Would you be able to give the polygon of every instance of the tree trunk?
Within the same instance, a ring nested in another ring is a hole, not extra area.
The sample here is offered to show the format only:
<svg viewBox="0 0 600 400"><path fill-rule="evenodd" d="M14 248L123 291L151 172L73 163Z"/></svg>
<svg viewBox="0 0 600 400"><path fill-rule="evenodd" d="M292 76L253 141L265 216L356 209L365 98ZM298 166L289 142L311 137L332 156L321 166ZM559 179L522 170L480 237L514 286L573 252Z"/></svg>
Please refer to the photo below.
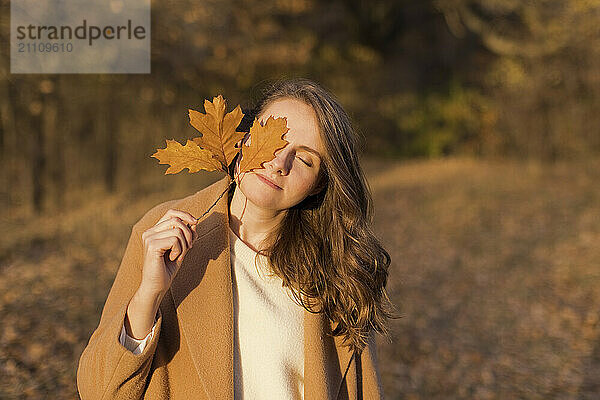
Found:
<svg viewBox="0 0 600 400"><path fill-rule="evenodd" d="M58 131L58 116L59 94L56 86L57 80L50 80L49 90L43 94L43 117L44 133L45 139L51 152L48 156L48 164L49 180L54 196L54 204L60 211L64 204L65 182L64 151L64 131Z"/></svg>
<svg viewBox="0 0 600 400"><path fill-rule="evenodd" d="M118 147L116 144L118 137L119 125L117 99L113 99L107 98L105 104L107 104L106 123L104 126L106 129L104 144L105 152L104 177L106 191L113 194L116 189L117 159L117 151Z"/></svg>
<svg viewBox="0 0 600 400"><path fill-rule="evenodd" d="M44 172L46 167L45 142L41 111L41 104L34 102L30 105L31 117L32 140L30 144L31 148L32 197L33 209L35 213L39 215L43 212L44 205L44 201L46 193L44 185Z"/></svg>
<svg viewBox="0 0 600 400"><path fill-rule="evenodd" d="M0 151L2 162L1 166L4 172L4 179L7 180L3 183L7 189L6 193L7 205L10 207L13 201L13 193L11 188L14 188L15 172L17 169L15 163L15 154L20 154L17 142L17 132L15 111L15 88L11 81L7 79L3 79L0 83L0 113L2 134L1 137Z"/></svg>

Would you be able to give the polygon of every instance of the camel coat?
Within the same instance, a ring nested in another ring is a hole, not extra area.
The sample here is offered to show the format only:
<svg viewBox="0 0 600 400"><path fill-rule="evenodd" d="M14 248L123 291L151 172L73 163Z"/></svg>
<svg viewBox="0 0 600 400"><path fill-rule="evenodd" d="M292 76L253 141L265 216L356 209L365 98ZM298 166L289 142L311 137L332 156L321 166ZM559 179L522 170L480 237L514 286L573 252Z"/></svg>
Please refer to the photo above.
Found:
<svg viewBox="0 0 600 400"><path fill-rule="evenodd" d="M186 211L197 217L203 214L227 187L229 180L226 176L193 195L159 204L146 213L133 227L123 258L103 309L100 320L80 358L77 374L78 391L83 400L117 399L168 399L233 400L234 381L233 352L233 312L232 281L229 249L227 192L197 226L198 241L189 251L160 305L155 333L142 353L135 355L120 344L119 337L129 302L140 284L143 261L143 245L141 234L156 223L169 208ZM370 336L369 344L360 355L352 354L341 342L341 338L328 336L334 325L321 314L314 314L305 310L304 325L304 400L321 399L381 399L383 394L379 376L374 335Z"/></svg>

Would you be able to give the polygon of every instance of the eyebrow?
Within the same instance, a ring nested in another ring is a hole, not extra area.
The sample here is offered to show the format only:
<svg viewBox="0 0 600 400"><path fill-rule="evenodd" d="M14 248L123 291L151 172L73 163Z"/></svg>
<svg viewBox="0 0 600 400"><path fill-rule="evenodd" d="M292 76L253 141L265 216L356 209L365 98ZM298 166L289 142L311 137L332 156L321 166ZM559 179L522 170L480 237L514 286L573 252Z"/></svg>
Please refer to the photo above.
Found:
<svg viewBox="0 0 600 400"><path fill-rule="evenodd" d="M305 150L316 155L319 159L323 159L322 158L320 154L317 150L311 148L305 145L299 145L298 148L304 150Z"/></svg>

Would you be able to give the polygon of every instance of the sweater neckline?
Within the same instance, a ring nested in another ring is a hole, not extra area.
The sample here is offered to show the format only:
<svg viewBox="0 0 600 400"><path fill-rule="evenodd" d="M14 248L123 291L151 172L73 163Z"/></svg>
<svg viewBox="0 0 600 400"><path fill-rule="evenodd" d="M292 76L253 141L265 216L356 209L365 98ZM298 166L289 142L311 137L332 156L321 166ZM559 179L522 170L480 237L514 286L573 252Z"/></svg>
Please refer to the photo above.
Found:
<svg viewBox="0 0 600 400"><path fill-rule="evenodd" d="M236 263L236 266L244 269L253 276L258 276L264 279L270 280L273 279L281 279L276 276L270 276L270 271L268 267L268 257L255 251L236 235L227 223L230 241L230 253L238 260L242 262L240 264Z"/></svg>
<svg viewBox="0 0 600 400"><path fill-rule="evenodd" d="M232 245L239 241L240 245L240 246L244 248L244 251L249 252L253 255L257 254L257 252L247 245L231 228L228 222L227 225L229 233L231 239L234 239L230 242Z"/></svg>

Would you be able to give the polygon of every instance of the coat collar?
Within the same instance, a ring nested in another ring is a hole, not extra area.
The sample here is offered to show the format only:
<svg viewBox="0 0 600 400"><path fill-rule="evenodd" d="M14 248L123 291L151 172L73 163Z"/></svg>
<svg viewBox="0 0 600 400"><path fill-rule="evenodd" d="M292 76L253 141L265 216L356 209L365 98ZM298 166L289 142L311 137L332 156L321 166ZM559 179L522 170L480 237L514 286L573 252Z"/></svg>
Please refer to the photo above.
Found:
<svg viewBox="0 0 600 400"><path fill-rule="evenodd" d="M177 317L194 364L208 398L215 399L233 400L233 300L231 267L230 262L228 225L229 221L228 196L227 191L198 225L198 243L190 249L172 283L170 291L177 311ZM304 310L304 399L336 399L353 354L342 344L341 337L331 337L332 323L321 313L315 314ZM202 215L228 186L231 178L226 176L203 190L178 202L174 207L189 212L196 217Z"/></svg>

